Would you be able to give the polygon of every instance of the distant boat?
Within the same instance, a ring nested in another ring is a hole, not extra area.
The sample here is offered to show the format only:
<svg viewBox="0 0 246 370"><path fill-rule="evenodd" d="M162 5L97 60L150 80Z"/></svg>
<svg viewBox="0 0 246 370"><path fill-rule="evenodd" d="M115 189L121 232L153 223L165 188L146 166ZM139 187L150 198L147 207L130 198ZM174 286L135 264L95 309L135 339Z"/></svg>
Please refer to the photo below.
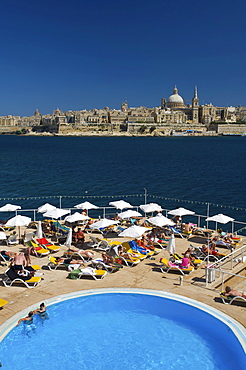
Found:
<svg viewBox="0 0 246 370"><path fill-rule="evenodd" d="M172 136L184 136L188 133L185 131L177 131L173 130L172 132Z"/></svg>

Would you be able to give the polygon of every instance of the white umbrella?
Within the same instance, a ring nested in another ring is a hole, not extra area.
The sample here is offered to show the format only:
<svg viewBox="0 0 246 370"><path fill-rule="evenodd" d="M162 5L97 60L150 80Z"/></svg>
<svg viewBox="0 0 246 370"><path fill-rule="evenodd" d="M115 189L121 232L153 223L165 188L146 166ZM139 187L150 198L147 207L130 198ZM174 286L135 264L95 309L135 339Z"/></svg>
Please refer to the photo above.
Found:
<svg viewBox="0 0 246 370"><path fill-rule="evenodd" d="M218 214L211 217L209 217L205 220L208 221L214 221L216 222L225 224L229 222L234 221L234 218L232 218L223 214Z"/></svg>
<svg viewBox="0 0 246 370"><path fill-rule="evenodd" d="M0 240L6 240L7 238L6 234L4 232L0 232Z"/></svg>
<svg viewBox="0 0 246 370"><path fill-rule="evenodd" d="M142 215L142 214L136 211L131 210L127 210L127 211L122 212L118 214L118 217L122 219L125 219L133 217L141 217Z"/></svg>
<svg viewBox="0 0 246 370"><path fill-rule="evenodd" d="M115 221L104 218L102 219L101 220L94 223L88 226L92 229L102 229L110 226L119 223L119 221Z"/></svg>
<svg viewBox="0 0 246 370"><path fill-rule="evenodd" d="M161 216L157 215L157 216L150 218L147 219L147 221L156 226L157 226L161 227L166 225L171 226L175 225L175 223L173 221L166 217L162 215Z"/></svg>
<svg viewBox="0 0 246 370"><path fill-rule="evenodd" d="M24 216L20 215L18 215L10 219L6 222L5 226L9 227L22 226L26 226L31 222L31 218L29 217Z"/></svg>
<svg viewBox="0 0 246 370"><path fill-rule="evenodd" d="M10 212L18 210L16 209L21 209L21 206L9 204L7 204L5 205L0 208L0 212Z"/></svg>
<svg viewBox="0 0 246 370"><path fill-rule="evenodd" d="M111 205L116 208L121 210L127 208L133 208L133 206L129 203L123 200L121 200L117 201L109 202L109 205Z"/></svg>
<svg viewBox="0 0 246 370"><path fill-rule="evenodd" d="M223 214L218 214L207 218L206 221L212 221L216 222L216 231L217 229L217 223L220 223L225 224L229 222L232 222L232 233L233 231L233 227L234 223L233 225L234 218L232 218Z"/></svg>
<svg viewBox="0 0 246 370"><path fill-rule="evenodd" d="M65 215L69 213L71 211L67 210L58 208L55 208L55 209L48 211L42 215L45 217L52 218L52 219L56 219L60 218Z"/></svg>
<svg viewBox="0 0 246 370"><path fill-rule="evenodd" d="M160 205L159 205L155 203L148 203L150 204L140 205L140 209L144 212L147 213L156 212L154 211L158 212L161 212L163 210Z"/></svg>
<svg viewBox="0 0 246 370"><path fill-rule="evenodd" d="M85 202L84 202L74 206L76 208L89 210L90 209L98 209L99 207L87 201Z"/></svg>
<svg viewBox="0 0 246 370"><path fill-rule="evenodd" d="M135 225L132 226L126 229L118 235L118 236L134 238L138 238L144 234L144 232L149 231L149 228L144 227Z"/></svg>
<svg viewBox="0 0 246 370"><path fill-rule="evenodd" d="M71 248L72 240L72 228L69 228L68 234L66 239L65 244L67 247L67 248Z"/></svg>
<svg viewBox="0 0 246 370"><path fill-rule="evenodd" d="M168 214L176 216L180 216L181 217L185 215L191 215L195 214L195 212L188 210L182 207L179 207L179 208L169 211Z"/></svg>
<svg viewBox="0 0 246 370"><path fill-rule="evenodd" d="M88 220L91 218L78 212L76 212L73 214L65 217L65 221L69 222L70 223L76 222L77 221L81 221Z"/></svg>
<svg viewBox="0 0 246 370"><path fill-rule="evenodd" d="M43 237L43 233L42 228L41 221L38 221L37 229L36 233L36 237L37 239L41 239Z"/></svg>
<svg viewBox="0 0 246 370"><path fill-rule="evenodd" d="M16 216L8 220L5 226L10 227L19 227L19 240L20 238L20 227L22 226L26 226L31 222L31 218L29 217L24 216L20 215L16 215Z"/></svg>
<svg viewBox="0 0 246 370"><path fill-rule="evenodd" d="M170 254L174 254L176 252L175 239L174 234L171 234L171 237L168 242L167 246L167 250Z"/></svg>
<svg viewBox="0 0 246 370"><path fill-rule="evenodd" d="M40 213L44 213L50 211L54 209L56 209L56 207L48 203L47 203L43 205L38 208L37 212Z"/></svg>

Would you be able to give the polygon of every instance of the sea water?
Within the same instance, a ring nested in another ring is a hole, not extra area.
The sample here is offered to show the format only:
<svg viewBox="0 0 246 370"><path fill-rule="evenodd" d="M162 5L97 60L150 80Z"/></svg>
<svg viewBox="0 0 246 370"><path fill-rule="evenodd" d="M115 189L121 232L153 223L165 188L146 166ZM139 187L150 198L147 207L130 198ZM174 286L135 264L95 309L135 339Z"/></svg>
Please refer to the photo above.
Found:
<svg viewBox="0 0 246 370"><path fill-rule="evenodd" d="M0 190L0 207L7 202L17 203L4 198L54 196L82 196L100 206L106 205L113 200L115 195L135 195L127 200L135 205L144 204L144 193L162 197L158 198L147 197L147 201L156 202L169 209L181 206L206 215L207 209L207 202L214 203L210 207L210 214L223 213L235 218L239 221L245 221L246 197L245 187L246 175L245 159L246 155L246 142L244 137L95 137L41 137L9 136L1 135L0 140L0 171L1 175ZM42 200L19 200L17 204L25 208L35 208L47 202L59 206L59 200L50 198ZM63 207L71 207L85 199L63 199ZM111 195L110 199L102 197ZM93 196L99 196L93 200Z"/></svg>
<svg viewBox="0 0 246 370"><path fill-rule="evenodd" d="M107 293L71 299L48 307L49 320L45 320L43 326L40 318L36 316L34 322L36 326L36 332L27 333L25 324L15 327L3 340L0 347L0 359L5 370L20 369L30 370L57 369L63 370L84 369L102 370L111 369L119 370L138 369L176 369L183 370L190 369L209 370L246 369L245 354L235 336L229 328L219 320L205 312L194 307L174 300L150 295L125 293Z"/></svg>

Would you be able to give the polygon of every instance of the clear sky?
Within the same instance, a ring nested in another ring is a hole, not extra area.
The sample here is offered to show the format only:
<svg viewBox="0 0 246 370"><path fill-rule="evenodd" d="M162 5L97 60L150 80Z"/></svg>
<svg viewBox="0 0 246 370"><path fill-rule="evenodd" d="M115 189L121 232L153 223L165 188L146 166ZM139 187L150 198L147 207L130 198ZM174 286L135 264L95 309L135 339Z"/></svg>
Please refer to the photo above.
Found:
<svg viewBox="0 0 246 370"><path fill-rule="evenodd" d="M168 98L176 84L183 99L192 100L194 85L198 86L200 104L211 103L218 106L239 105L246 106L246 2L242 0L178 0L174 1L160 0L103 0L86 1L82 0L0 0L1 59L0 115L32 115L37 107L42 114L48 114L58 107L64 111L109 107L119 109L122 102L127 99L129 106L144 106L151 107L160 105L161 98Z"/></svg>

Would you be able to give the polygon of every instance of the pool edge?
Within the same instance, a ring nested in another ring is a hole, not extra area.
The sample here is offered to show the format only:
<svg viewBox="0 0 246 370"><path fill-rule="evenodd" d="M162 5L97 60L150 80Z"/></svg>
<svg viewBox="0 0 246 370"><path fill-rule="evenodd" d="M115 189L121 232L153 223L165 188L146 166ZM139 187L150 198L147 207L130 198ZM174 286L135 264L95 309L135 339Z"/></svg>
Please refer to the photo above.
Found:
<svg viewBox="0 0 246 370"><path fill-rule="evenodd" d="M221 321L230 328L238 340L246 355L246 330L243 325L228 315L206 304L190 298L165 291L145 289L131 288L105 288L103 289L98 289L84 290L73 292L66 294L56 296L45 300L45 304L48 306L56 303L70 299L86 296L99 294L114 293L133 293L149 295L153 295L161 297L178 301L192 306L204 311ZM41 301L37 303L30 306L19 312L13 316L0 326L0 343L4 338L16 325L19 319L27 315L28 312L32 310L37 308Z"/></svg>

